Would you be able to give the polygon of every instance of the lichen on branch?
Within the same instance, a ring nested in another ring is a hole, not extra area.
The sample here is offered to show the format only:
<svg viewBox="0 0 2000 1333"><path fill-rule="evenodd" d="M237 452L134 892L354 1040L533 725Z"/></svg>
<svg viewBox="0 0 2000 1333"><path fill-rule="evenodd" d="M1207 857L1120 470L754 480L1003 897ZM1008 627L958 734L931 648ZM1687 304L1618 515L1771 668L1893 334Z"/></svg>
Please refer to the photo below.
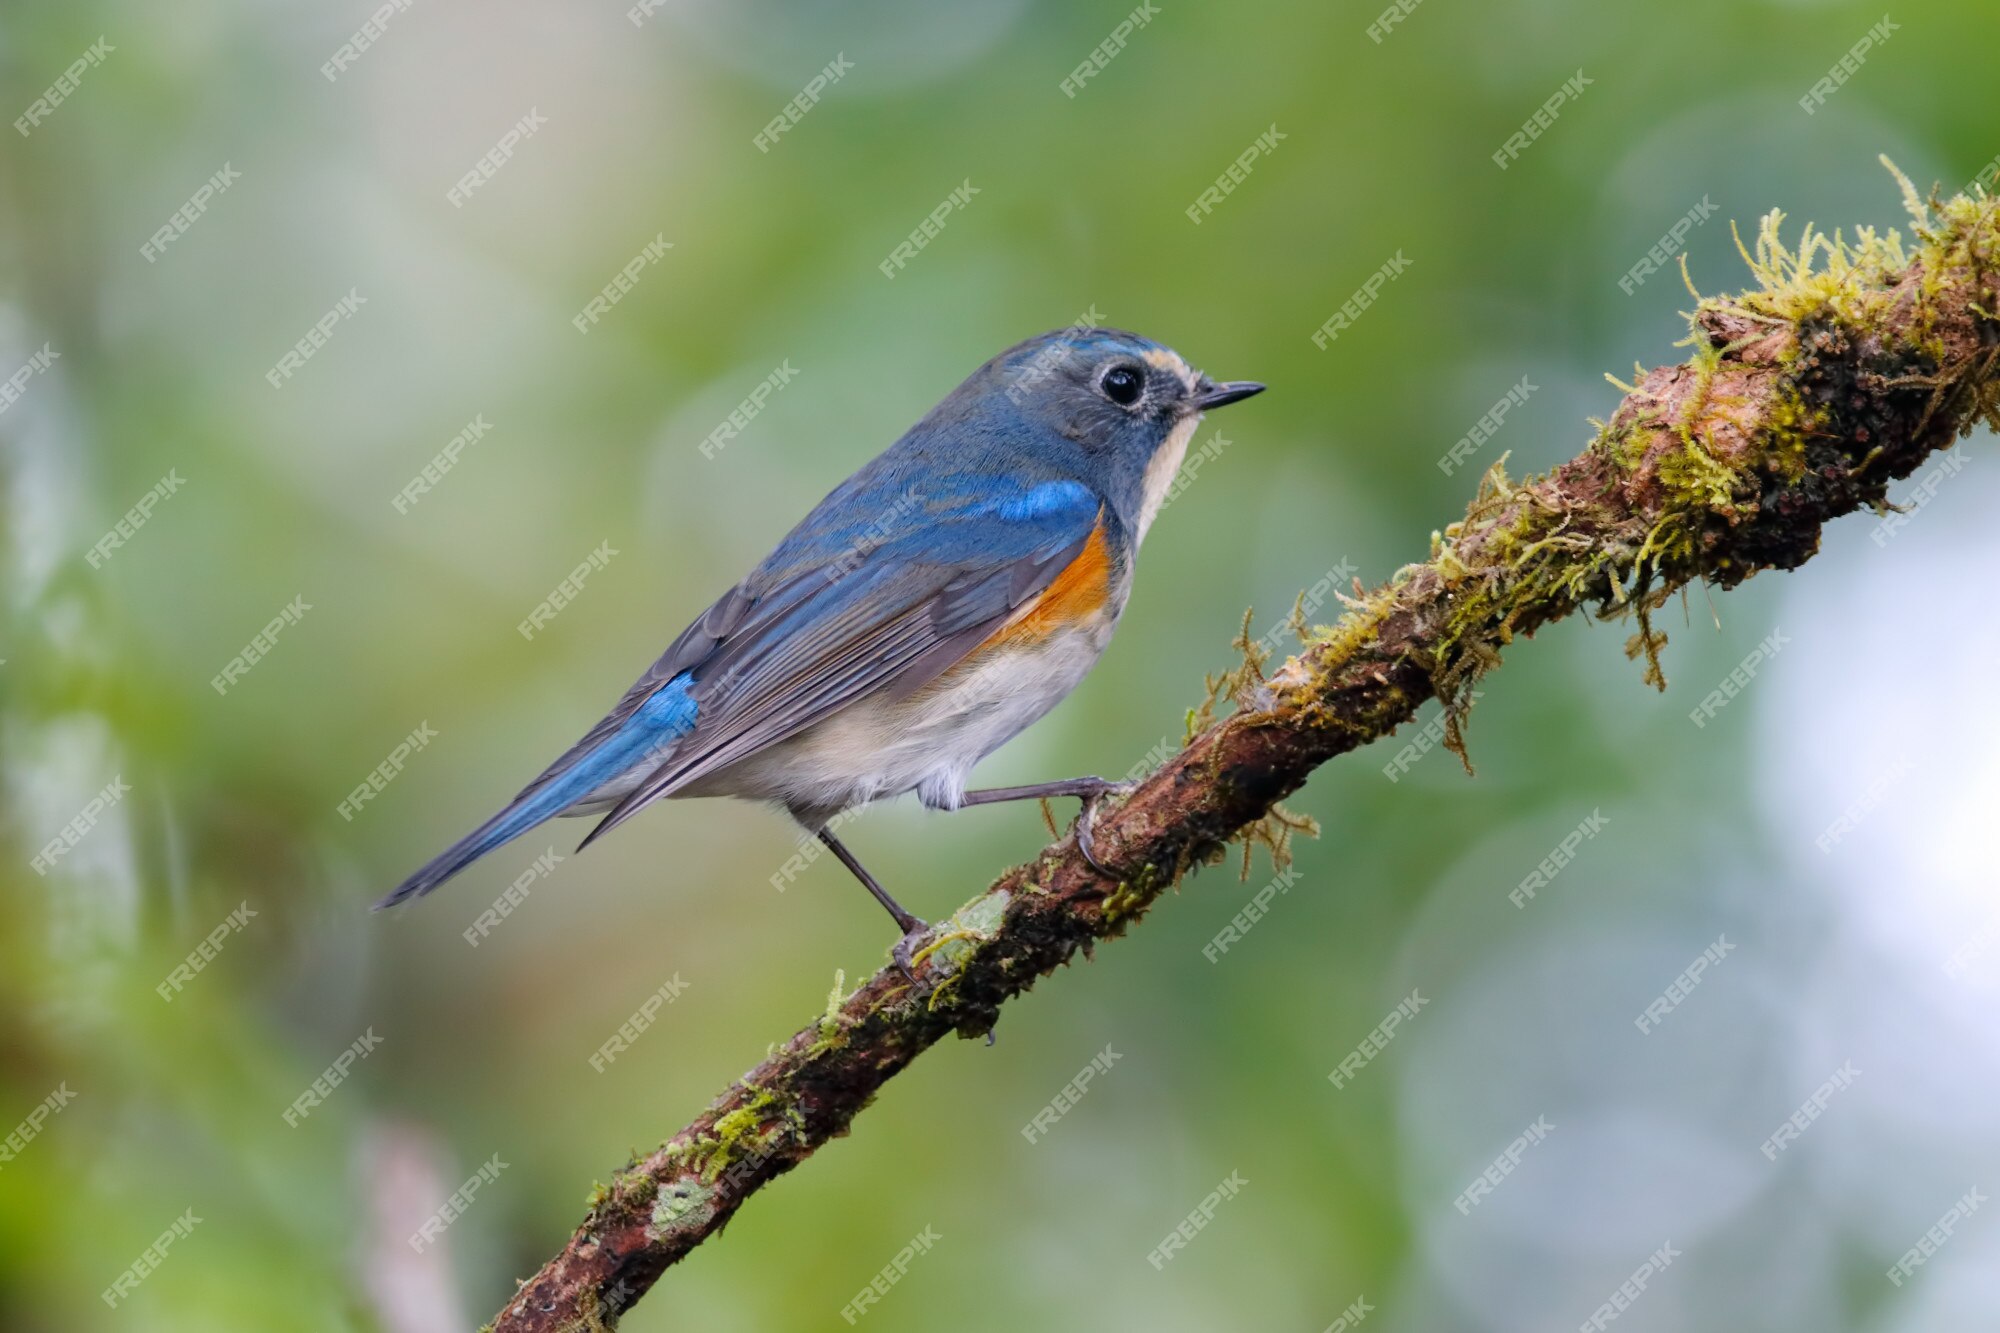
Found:
<svg viewBox="0 0 2000 1333"><path fill-rule="evenodd" d="M1634 620L1628 651L1665 688L1654 611L1697 580L1728 589L1761 570L1793 569L1816 553L1825 522L1861 508L1887 509L1887 486L1982 422L2000 428L2000 205L1983 193L1925 202L1902 181L1911 235L1860 229L1851 240L1807 229L1789 246L1774 211L1744 255L1757 285L1733 296L1696 298L1683 363L1639 372L1582 453L1541 476L1514 483L1499 464L1486 472L1464 517L1433 537L1430 557L1353 600L1338 623L1306 633L1301 650L1266 680L1258 659L1211 687L1211 704L1233 697L1237 709L1218 721L1209 707L1185 747L1096 822L1097 872L1066 838L1006 874L933 931L910 979L888 966L829 1006L659 1148L636 1159L593 1195L583 1224L497 1317L501 1333L607 1329L671 1265L720 1229L754 1192L841 1134L887 1080L945 1035L989 1033L1002 1005L1073 956L1125 931L1192 867L1220 858L1231 841L1261 835L1282 855L1286 820L1279 804L1326 760L1392 733L1434 696L1446 707L1448 742L1464 757L1463 727L1475 686L1515 637L1577 612Z"/></svg>

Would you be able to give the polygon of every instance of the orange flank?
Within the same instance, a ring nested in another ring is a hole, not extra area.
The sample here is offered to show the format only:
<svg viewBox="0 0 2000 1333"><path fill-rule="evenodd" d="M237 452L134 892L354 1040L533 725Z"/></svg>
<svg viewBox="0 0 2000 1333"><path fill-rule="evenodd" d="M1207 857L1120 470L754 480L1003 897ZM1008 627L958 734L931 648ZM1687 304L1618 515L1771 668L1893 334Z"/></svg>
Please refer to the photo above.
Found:
<svg viewBox="0 0 2000 1333"><path fill-rule="evenodd" d="M1036 645L1059 631L1085 621L1104 610L1111 590L1112 562L1101 517L1081 552L1037 597L1021 606L995 634L980 645L980 651Z"/></svg>

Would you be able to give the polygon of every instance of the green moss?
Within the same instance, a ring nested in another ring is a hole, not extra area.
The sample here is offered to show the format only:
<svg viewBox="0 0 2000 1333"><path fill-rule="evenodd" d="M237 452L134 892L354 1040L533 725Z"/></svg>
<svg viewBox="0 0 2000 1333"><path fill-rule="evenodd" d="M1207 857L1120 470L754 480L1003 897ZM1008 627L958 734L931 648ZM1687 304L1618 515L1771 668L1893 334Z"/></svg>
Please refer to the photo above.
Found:
<svg viewBox="0 0 2000 1333"><path fill-rule="evenodd" d="M657 1192L658 1180L643 1170L635 1169L619 1174L614 1183L616 1194L620 1201L632 1207L644 1207L652 1202Z"/></svg>
<svg viewBox="0 0 2000 1333"><path fill-rule="evenodd" d="M556 1333L613 1333L613 1325L605 1320L597 1293L594 1289L587 1289L579 1298L577 1314L559 1325Z"/></svg>
<svg viewBox="0 0 2000 1333"><path fill-rule="evenodd" d="M1318 820L1274 802L1264 816L1244 826L1231 840L1242 845L1242 854L1239 881L1247 881L1251 873L1254 849L1261 845L1268 853L1274 872L1283 872L1294 860L1291 845L1295 837L1319 838L1321 830Z"/></svg>
<svg viewBox="0 0 2000 1333"><path fill-rule="evenodd" d="M1823 426L1827 413L1809 408L1794 390L1787 386L1781 393L1775 411L1767 415L1767 464L1775 474L1788 482L1795 483L1804 477L1807 466L1807 443L1812 434Z"/></svg>
<svg viewBox="0 0 2000 1333"><path fill-rule="evenodd" d="M843 1046L847 1039L847 1029L841 1012L845 996L844 969L838 969L822 1015L817 1024L818 1038L808 1050L809 1057Z"/></svg>
<svg viewBox="0 0 2000 1333"><path fill-rule="evenodd" d="M1381 626L1397 605L1398 599L1393 588L1383 588L1358 601L1349 601L1349 610L1332 626L1315 627L1306 642L1309 648L1317 649L1319 658L1333 670L1352 661L1363 649L1374 642Z"/></svg>
<svg viewBox="0 0 2000 1333"><path fill-rule="evenodd" d="M1157 895L1163 884L1156 868L1149 864L1142 867L1136 876L1124 882L1104 898L1100 909L1106 923L1117 923L1140 914Z"/></svg>
<svg viewBox="0 0 2000 1333"><path fill-rule="evenodd" d="M796 1120L796 1111L769 1089L759 1088L745 1104L719 1117L708 1134L702 1136L690 1154L690 1164L696 1168L704 1181L712 1182L737 1162L749 1156L762 1155Z"/></svg>
<svg viewBox="0 0 2000 1333"><path fill-rule="evenodd" d="M767 1094L756 1102L736 1109L719 1118L714 1124L714 1136L718 1144L719 1156L730 1154L743 1140L747 1135L757 1130L761 1123L759 1109L771 1100Z"/></svg>
<svg viewBox="0 0 2000 1333"><path fill-rule="evenodd" d="M1790 374L1809 369L1792 343L1775 383L1753 377L1767 372L1736 364L1745 347L1802 327L1836 327L1846 339L1884 341L1884 364L1939 362L1944 350L1933 300L1949 276L1991 265L2000 227L1991 201L1960 199L1926 208L1903 182L1921 246L1912 254L1899 232L1859 228L1851 240L1805 227L1795 247L1781 239L1782 214L1773 212L1760 225L1755 252L1743 254L1760 286L1736 297L1701 300L1692 319L1688 368L1694 378L1670 380L1675 420L1646 399L1662 382L1640 370L1614 423L1601 426L1591 449L1639 486L1650 524L1635 532L1632 512L1596 512L1576 494L1603 493L1589 483L1567 488L1555 474L1517 487L1497 464L1483 478L1465 519L1434 538L1432 560L1416 574L1442 583L1444 613L1428 668L1448 711L1447 743L1454 743L1462 698L1515 633L1593 603L1601 615L1634 614L1641 624L1627 651L1646 662L1649 682L1664 685L1659 655L1665 639L1649 621L1672 588L1702 573L1711 538L1758 516L1758 500L1772 488L1806 481L1813 445L1828 432L1836 405L1808 403ZM1327 637L1330 663L1364 652L1372 628L1353 615ZM1991 415L2000 392L1989 373L1979 375L1982 409ZM1913 264L1922 278L1913 312L1901 283ZM1712 328L1750 329L1720 346ZM1875 457L1871 453L1850 469L1859 473ZM1727 458L1715 441L1731 439Z"/></svg>

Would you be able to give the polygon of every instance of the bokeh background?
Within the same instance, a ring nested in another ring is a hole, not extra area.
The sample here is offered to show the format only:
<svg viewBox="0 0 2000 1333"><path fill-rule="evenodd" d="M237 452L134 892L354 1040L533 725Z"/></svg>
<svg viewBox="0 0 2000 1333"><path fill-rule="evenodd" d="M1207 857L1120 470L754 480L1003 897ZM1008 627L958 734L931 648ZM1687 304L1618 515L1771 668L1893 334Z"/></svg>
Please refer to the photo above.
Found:
<svg viewBox="0 0 2000 1333"><path fill-rule="evenodd" d="M567 1236L593 1183L672 1130L887 951L887 921L830 859L783 880L795 832L758 807L673 803L576 858L569 822L514 845L411 910L371 917L365 905L539 771L815 500L998 348L1091 312L1272 390L1204 427L1214 455L1155 527L1119 642L1073 699L981 770L993 784L1124 769L1178 730L1248 605L1262 631L1331 569L1375 581L1417 558L1503 450L1519 472L1573 455L1617 396L1601 374L1679 358L1680 274L1619 281L1690 210L1689 272L1705 291L1744 281L1729 231L1774 207L1831 226L1901 220L1883 152L1919 181L1958 189L2000 154L1991 5L1913 4L1812 114L1798 102L1884 15L1852 3L1420 3L1376 41L1374 3L1159 5L1073 97L1060 86L1131 11L1108 4L666 0L655 9L412 0L335 79L322 73L376 4L12 3L0 21L0 111L19 116L101 37L107 47L41 123L0 133L0 374L56 351L0 414L6 490L0 693L0 1135L33 1126L0 1164L0 1325L10 1329L442 1329L477 1325ZM2000 479L1983 438L1900 532L1846 519L1812 565L1676 611L1663 695L1621 653L1628 627L1567 623L1513 649L1471 720L1472 779L1442 750L1384 776L1415 731L1325 769L1296 802L1325 827L1246 938L1203 952L1273 872L1204 871L1134 932L1007 1010L995 1047L950 1042L893 1084L845 1139L760 1196L625 1320L628 1330L847 1328L840 1310L925 1227L940 1238L863 1319L868 1328L1326 1329L1364 1300L1368 1326L1435 1333L1577 1328L1664 1245L1673 1249L1617 1328L1918 1331L1988 1328L2000 1299L2000 1220L1979 1206L1899 1285L1886 1272L1969 1192L2000 1185L1996 670ZM942 915L1046 838L1030 808L931 816L900 804L847 829L859 853L920 915ZM45 875L29 860L114 779L130 788ZM1579 69L1591 82L1504 171L1491 155ZM1413 989L1425 1004L1344 1087L1327 1075ZM1326 350L1309 335L1396 254L1409 265ZM655 237L672 245L586 334L571 319ZM278 388L265 373L350 291L366 301ZM589 1059L648 996L679 978L679 997L601 1073ZM310 607L226 694L209 681L295 598ZM1107 1046L1118 1059L1037 1143L1021 1128ZM1246 1183L1170 1263L1146 1256L1232 1172ZM447 191L531 111L546 120L460 208ZM548 849L563 857L474 948L461 933ZM437 733L352 820L336 808L407 735ZM515 627L602 543L615 552L532 640ZM767 152L752 138L837 57L853 64ZM489 428L406 513L391 501L475 417ZM1436 461L1522 380L1533 386L1465 469ZM950 192L977 190L893 280L878 267ZM99 1295L184 1215L200 1218L116 1309ZM797 373L722 450L700 445L777 366ZM1524 909L1509 893L1592 815L1598 830ZM1553 1126L1475 1207L1453 1203L1538 1118ZM498 1157L468 1208L422 1253L408 1240L458 1186ZM1185 211L1273 126L1282 136L1198 224ZM237 178L151 259L145 243L225 165ZM283 1114L355 1042L373 1047L296 1127ZM1818 1119L1773 1161L1759 1146L1845 1066ZM1780 646L1702 726L1689 713L1774 633ZM108 560L86 553L167 477L173 492ZM1708 949L1720 959L1650 1033L1635 1020ZM166 1001L155 989L217 929L220 949Z"/></svg>

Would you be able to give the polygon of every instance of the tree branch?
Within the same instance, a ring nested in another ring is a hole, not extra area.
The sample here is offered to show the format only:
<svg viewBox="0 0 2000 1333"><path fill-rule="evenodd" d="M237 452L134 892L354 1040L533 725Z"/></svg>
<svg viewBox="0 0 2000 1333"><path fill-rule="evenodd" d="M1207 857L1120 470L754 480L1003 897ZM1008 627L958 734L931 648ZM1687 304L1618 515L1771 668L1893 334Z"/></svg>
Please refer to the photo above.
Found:
<svg viewBox="0 0 2000 1333"><path fill-rule="evenodd" d="M1302 651L1267 681L1246 637L1246 664L1219 682L1237 711L1208 725L1096 826L1096 851L1118 882L1095 873L1067 838L1009 873L934 929L914 985L887 967L793 1036L671 1139L615 1176L562 1251L524 1285L496 1321L500 1333L608 1328L671 1265L722 1227L751 1194L842 1133L882 1084L946 1034L984 1035L1004 1003L1095 942L1121 934L1190 867L1219 858L1229 840L1260 835L1284 854L1272 809L1324 761L1394 732L1430 697L1443 701L1447 743L1464 758L1461 730L1473 685L1514 637L1581 610L1636 621L1627 651L1663 689L1651 612L1695 579L1731 588L1761 569L1793 569L1816 552L1824 522L1866 506L1885 511L1885 488L1983 421L2000 426L2000 206L1984 196L1924 204L1904 182L1913 240L1863 229L1849 244L1806 230L1795 250L1779 242L1780 214L1767 217L1749 261L1758 286L1734 297L1698 300L1686 362L1644 373L1585 452L1542 477L1512 484L1496 464L1482 480L1464 519L1433 539L1431 557L1354 602L1338 625L1306 634Z"/></svg>

